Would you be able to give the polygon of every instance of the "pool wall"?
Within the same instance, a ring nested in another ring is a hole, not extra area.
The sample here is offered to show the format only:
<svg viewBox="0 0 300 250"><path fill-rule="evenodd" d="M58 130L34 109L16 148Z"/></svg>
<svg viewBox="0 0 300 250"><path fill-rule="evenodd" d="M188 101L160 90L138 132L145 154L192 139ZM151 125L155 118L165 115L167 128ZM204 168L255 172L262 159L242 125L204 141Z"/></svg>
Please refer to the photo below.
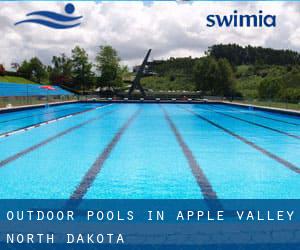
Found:
<svg viewBox="0 0 300 250"><path fill-rule="evenodd" d="M186 101L176 100L177 101L169 100L159 100L161 101L155 100L102 100L100 101L78 101L81 103L124 103L129 104L127 103L150 104L155 104L153 103L160 104L158 103L165 104L225 104L225 105L238 107L246 109L252 108L254 110L258 110L267 111L271 112L276 113L291 115L299 117L300 115L300 111L270 107L264 106L260 106L248 104L244 104L233 102L215 100L217 101L205 101L201 100L197 101L197 100Z"/></svg>
<svg viewBox="0 0 300 250"><path fill-rule="evenodd" d="M251 108L252 109L272 112L275 113L286 114L295 116L300 117L300 111L278 108L263 106L259 106L255 105L232 102L216 100L217 101L191 100L175 100L177 101L171 100L101 100L99 101L89 100L86 101L69 101L61 102L49 103L49 106L55 106L68 104L81 103L123 103L130 104L128 103L151 104L159 103L166 104L220 104L224 104L229 106L233 106L242 108L247 109ZM46 105L44 104L36 104L38 105L19 106L21 107L4 108L0 109L0 113L6 113L24 110L40 108Z"/></svg>
<svg viewBox="0 0 300 250"><path fill-rule="evenodd" d="M44 107L47 104L43 103L45 104L41 104L31 105L21 106L9 108L0 108L0 114L2 113L6 113L19 111L33 109ZM50 103L47 105L52 106L56 106L69 104L80 103L77 101L63 101L65 102L60 102Z"/></svg>

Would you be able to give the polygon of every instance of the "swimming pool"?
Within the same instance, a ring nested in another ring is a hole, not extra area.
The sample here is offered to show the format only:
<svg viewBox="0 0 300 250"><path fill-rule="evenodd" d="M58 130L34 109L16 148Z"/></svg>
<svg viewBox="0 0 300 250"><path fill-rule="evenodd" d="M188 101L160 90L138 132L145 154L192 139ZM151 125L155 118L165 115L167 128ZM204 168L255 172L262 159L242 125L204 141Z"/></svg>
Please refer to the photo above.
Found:
<svg viewBox="0 0 300 250"><path fill-rule="evenodd" d="M73 199L130 198L205 199L300 198L299 188L300 158L300 117L256 110L252 110L224 104L114 104L78 103L44 108L40 108L0 114L0 198L44 198Z"/></svg>

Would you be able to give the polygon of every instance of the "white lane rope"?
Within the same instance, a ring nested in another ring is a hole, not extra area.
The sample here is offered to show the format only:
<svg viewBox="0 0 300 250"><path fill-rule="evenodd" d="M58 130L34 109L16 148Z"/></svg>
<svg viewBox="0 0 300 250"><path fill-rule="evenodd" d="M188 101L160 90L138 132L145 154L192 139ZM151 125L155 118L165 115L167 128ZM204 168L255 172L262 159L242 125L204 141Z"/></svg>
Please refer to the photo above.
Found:
<svg viewBox="0 0 300 250"><path fill-rule="evenodd" d="M36 128L49 124L64 120L75 116L78 115L88 112L100 109L110 106L114 104L110 104L106 105L95 108L78 113L73 114L69 115L68 115L50 120L45 122L39 123L35 125L28 126L28 127L15 130L10 132L4 133L0 135L0 139L3 138L7 137L21 133L31 130L35 128Z"/></svg>

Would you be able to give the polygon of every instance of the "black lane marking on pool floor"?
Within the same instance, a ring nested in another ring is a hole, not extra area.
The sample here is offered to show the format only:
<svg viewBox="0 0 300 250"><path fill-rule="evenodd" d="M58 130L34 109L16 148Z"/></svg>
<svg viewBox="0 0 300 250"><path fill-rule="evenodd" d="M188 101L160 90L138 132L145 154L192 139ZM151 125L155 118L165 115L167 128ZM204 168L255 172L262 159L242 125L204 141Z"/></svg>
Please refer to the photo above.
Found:
<svg viewBox="0 0 300 250"><path fill-rule="evenodd" d="M23 116L18 118L14 118L9 120L0 121L0 123L6 123L8 122L20 120L32 117L40 116L50 114L57 113L68 110L77 109L78 109L78 107L74 107L72 108L62 109L55 111L48 112L42 113L38 113L33 115ZM21 111L21 112L25 112L23 111L25 110ZM12 114L11 112L10 114ZM72 114L71 112L70 114Z"/></svg>
<svg viewBox="0 0 300 250"><path fill-rule="evenodd" d="M217 195L201 167L198 163L194 157L192 152L188 146L185 142L175 124L171 119L170 116L164 107L160 105L161 108L164 114L164 116L167 122L175 136L186 158L191 169L192 173L195 178L197 183L200 188L203 195L204 199L210 200L214 200L218 199Z"/></svg>
<svg viewBox="0 0 300 250"><path fill-rule="evenodd" d="M255 116L271 120L287 124L298 126L300 126L300 124L296 123L289 122L274 118L268 117L263 115L255 114L247 112L248 113L243 112L243 114ZM232 111L238 111L239 113L239 110L233 109L226 107L227 108ZM210 105L213 106L218 107L215 105Z"/></svg>
<svg viewBox="0 0 300 250"><path fill-rule="evenodd" d="M96 117L90 119L84 122L74 126L59 133L46 139L41 142L23 150L1 161L0 162L0 168L1 168L10 163L39 148L61 137L90 123L100 119L105 116L114 112L116 111L108 111Z"/></svg>
<svg viewBox="0 0 300 250"><path fill-rule="evenodd" d="M224 113L220 111L215 110L208 108L206 108L206 109L221 115L235 119L246 123L250 124L267 129L271 131L279 133L290 137L296 139L300 140L300 136L295 135L281 130L277 129L261 124L244 119L228 114Z"/></svg>
<svg viewBox="0 0 300 250"><path fill-rule="evenodd" d="M254 143L224 127L195 112L186 108L182 107L180 107L186 111L191 113L197 117L220 129L239 140L246 144L250 146L267 156L276 161L285 167L293 171L298 174L300 174L300 168L286 160L270 152Z"/></svg>
<svg viewBox="0 0 300 250"><path fill-rule="evenodd" d="M77 112L66 115L56 118L38 123L29 125L24 127L13 130L6 132L0 134L0 138L7 137L12 135L16 133L17 132L22 131L26 131L32 128L36 128L41 126L42 125L48 124L56 121L61 120L65 118L74 116L78 115L95 110L106 106L108 106L111 104L108 104L101 106Z"/></svg>
<svg viewBox="0 0 300 250"><path fill-rule="evenodd" d="M120 128L108 145L105 148L92 165L87 172L76 189L70 197L71 200L81 200L87 192L88 190L92 185L97 176L101 170L105 162L114 148L120 140L124 133L140 113L142 109L138 109L133 115L131 115L124 125Z"/></svg>
<svg viewBox="0 0 300 250"><path fill-rule="evenodd" d="M267 119L283 123L297 126L300 126L300 124L296 123L289 122L278 119L272 118L265 116L257 114L246 113L247 115L251 115Z"/></svg>

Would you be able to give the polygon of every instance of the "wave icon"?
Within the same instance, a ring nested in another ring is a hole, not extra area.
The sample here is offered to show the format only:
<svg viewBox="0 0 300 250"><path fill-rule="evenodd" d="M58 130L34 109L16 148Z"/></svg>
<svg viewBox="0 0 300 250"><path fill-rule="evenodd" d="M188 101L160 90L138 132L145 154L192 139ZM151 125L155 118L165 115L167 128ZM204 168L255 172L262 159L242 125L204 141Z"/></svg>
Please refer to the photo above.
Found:
<svg viewBox="0 0 300 250"><path fill-rule="evenodd" d="M37 18L28 19L20 21L14 24L17 25L27 23L33 23L37 24L56 29L67 29L76 27L80 25L81 24L80 22L74 23L77 19L78 20L82 18L82 16L69 16L74 13L75 9L74 5L70 3L68 3L65 7L65 11L67 15L60 14L55 12L47 11L37 11L29 13L25 16L37 16ZM38 17L43 17L47 19L42 19Z"/></svg>

